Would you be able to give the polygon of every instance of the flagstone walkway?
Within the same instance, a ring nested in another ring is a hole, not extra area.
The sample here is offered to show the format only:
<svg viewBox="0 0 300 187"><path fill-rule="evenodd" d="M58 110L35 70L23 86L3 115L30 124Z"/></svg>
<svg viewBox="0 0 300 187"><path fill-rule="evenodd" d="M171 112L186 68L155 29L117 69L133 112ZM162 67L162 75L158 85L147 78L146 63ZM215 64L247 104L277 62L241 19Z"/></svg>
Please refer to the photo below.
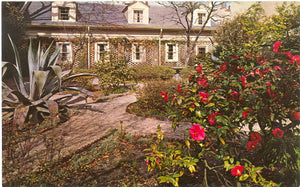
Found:
<svg viewBox="0 0 300 187"><path fill-rule="evenodd" d="M187 126L183 126L174 132L171 126L171 121L161 121L156 119L141 117L127 113L126 109L128 105L136 101L135 93L114 98L104 102L94 103L89 99L86 108L83 102L76 103L82 108L77 110L76 114L71 117L67 122L57 128L55 132L60 132L63 138L64 146L62 151L62 155L69 154L88 145L89 145L106 135L108 130L114 128L121 129L121 122L122 124L122 130L133 135L146 135L155 133L159 124L165 137L182 138L183 136L182 130L189 127ZM72 106L76 108L76 104L75 105Z"/></svg>

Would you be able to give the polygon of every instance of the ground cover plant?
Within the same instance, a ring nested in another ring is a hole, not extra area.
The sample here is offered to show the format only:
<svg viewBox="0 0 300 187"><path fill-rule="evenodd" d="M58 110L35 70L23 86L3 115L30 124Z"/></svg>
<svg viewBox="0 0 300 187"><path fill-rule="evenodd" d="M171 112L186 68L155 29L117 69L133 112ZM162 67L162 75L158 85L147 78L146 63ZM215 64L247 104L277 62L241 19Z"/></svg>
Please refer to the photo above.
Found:
<svg viewBox="0 0 300 187"><path fill-rule="evenodd" d="M279 40L273 44L273 54L269 59L242 49L231 54L228 50L224 56L220 56L220 64L217 70L209 72L203 72L202 65L197 65L195 74L190 75L189 84L179 84L176 96L170 95L166 92L160 92L163 98L169 102L165 105L177 110L168 116L173 118L173 127L175 128L184 120L190 121L192 125L189 130L190 138L184 143L167 150L161 146L159 142L152 146L151 153L147 158L149 170L157 170L161 172L159 178L161 183L171 183L176 187L180 177L187 172L203 171L203 176L202 184L208 186L207 171L213 171L218 179L221 185L244 184L270 186L283 185L290 186L299 184L297 147L299 143L299 124L300 120L299 105L299 74L300 56L283 49ZM178 147L183 147L188 151L181 151ZM212 163L208 156L215 158ZM231 175L227 177L226 173Z"/></svg>
<svg viewBox="0 0 300 187"><path fill-rule="evenodd" d="M50 159L41 152L39 156L35 156L36 165L34 167L30 166L26 170L23 166L22 174L17 175L16 170L20 163L16 162L9 164L7 159L4 160L4 186L49 186L80 186L84 185L93 186L133 186L137 185L148 186L153 186L158 184L154 177L147 172L147 167L145 163L143 150L148 147L153 138L152 136L134 136L128 133L114 129L108 129L104 136L96 142L84 148L69 156ZM46 143L49 144L52 140L52 147L48 146L48 151L57 151L62 147L57 147L61 145L54 135L51 140L49 136ZM35 139L39 136L45 136L41 133L34 134L31 135L31 140ZM27 157L23 157L20 154L18 157L27 161ZM20 134L18 137L23 137L24 134ZM17 162L17 157L13 159Z"/></svg>

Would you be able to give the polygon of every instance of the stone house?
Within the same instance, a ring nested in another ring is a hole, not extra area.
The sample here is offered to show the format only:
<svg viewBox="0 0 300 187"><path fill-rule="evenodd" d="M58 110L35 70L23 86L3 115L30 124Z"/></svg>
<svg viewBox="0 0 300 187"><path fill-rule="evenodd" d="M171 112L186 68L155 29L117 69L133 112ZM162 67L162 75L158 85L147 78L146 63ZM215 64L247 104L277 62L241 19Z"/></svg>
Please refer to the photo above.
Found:
<svg viewBox="0 0 300 187"><path fill-rule="evenodd" d="M151 5L146 2L137 2L113 4L112 2L72 2L62 1L60 2L32 2L28 10L32 12L39 10L41 12L28 22L27 37L32 38L36 38L48 44L50 40L54 40L56 46L60 48L60 60L62 65L73 63L77 66L84 68L92 68L94 63L105 57L108 52L112 53L118 56L123 56L128 60L130 65L155 65L184 66L186 47L186 37L184 28L174 20L175 11L171 8L152 4ZM219 19L209 20L205 28L201 34L195 48L194 55L210 52L214 49L210 39L213 31L217 28L218 24L223 18L219 15ZM207 16L207 12L204 7L194 11L194 19L193 28L194 34L199 31ZM214 11L216 12L220 10L222 14L230 15L230 9L224 6ZM192 34L190 39L194 40L196 35Z"/></svg>

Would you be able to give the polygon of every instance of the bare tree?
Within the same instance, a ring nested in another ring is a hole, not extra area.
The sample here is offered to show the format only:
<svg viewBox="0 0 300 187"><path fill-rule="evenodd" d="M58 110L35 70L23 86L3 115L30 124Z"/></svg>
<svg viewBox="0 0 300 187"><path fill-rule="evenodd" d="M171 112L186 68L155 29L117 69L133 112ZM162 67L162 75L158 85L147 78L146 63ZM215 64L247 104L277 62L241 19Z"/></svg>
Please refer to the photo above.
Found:
<svg viewBox="0 0 300 187"><path fill-rule="evenodd" d="M187 1L181 2L164 2L160 4L166 7L170 8L174 11L174 15L171 17L169 19L177 24L182 26L184 30L186 38L186 51L185 66L187 66L192 57L195 48L200 36L203 32L209 21L212 20L218 22L229 15L217 9L223 2L198 2L194 1L188 2ZM195 23L199 18L195 16L194 12L199 9L206 11L206 15L200 27L195 25Z"/></svg>

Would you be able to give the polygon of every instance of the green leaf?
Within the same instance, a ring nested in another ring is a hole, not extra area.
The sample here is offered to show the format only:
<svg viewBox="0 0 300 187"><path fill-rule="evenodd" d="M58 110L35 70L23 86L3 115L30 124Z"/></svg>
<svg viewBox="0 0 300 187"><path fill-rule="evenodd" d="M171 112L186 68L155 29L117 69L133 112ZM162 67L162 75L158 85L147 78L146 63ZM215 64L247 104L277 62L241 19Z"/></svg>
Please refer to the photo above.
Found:
<svg viewBox="0 0 300 187"><path fill-rule="evenodd" d="M240 181L244 181L250 176L247 174L242 174L239 178Z"/></svg>
<svg viewBox="0 0 300 187"><path fill-rule="evenodd" d="M188 148L189 150L190 148L190 144L189 140L186 140L185 143Z"/></svg>
<svg viewBox="0 0 300 187"><path fill-rule="evenodd" d="M40 98L43 92L44 87L47 79L47 75L49 74L49 71L34 71L34 75L36 88L38 92L37 94L39 97ZM36 90L30 90L34 92Z"/></svg>
<svg viewBox="0 0 300 187"><path fill-rule="evenodd" d="M210 103L206 105L204 106L206 107L211 107L215 106L215 103Z"/></svg>

